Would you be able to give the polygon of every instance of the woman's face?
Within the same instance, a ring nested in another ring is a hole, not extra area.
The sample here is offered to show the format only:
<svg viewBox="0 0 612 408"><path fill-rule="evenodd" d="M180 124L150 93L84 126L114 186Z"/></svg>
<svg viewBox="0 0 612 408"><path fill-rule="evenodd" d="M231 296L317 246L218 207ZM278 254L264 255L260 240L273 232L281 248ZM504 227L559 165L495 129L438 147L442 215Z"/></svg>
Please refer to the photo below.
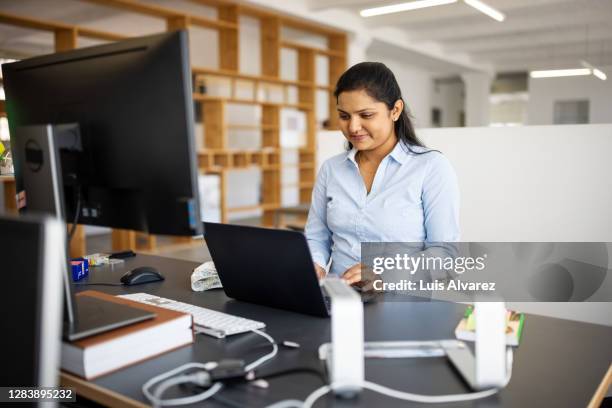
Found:
<svg viewBox="0 0 612 408"><path fill-rule="evenodd" d="M363 89L339 93L337 106L339 117L340 128L347 140L358 150L374 150L378 148L392 148L397 140L394 129L394 122L402 111L403 107L402 101L398 100L393 109L389 110L385 104L372 98Z"/></svg>

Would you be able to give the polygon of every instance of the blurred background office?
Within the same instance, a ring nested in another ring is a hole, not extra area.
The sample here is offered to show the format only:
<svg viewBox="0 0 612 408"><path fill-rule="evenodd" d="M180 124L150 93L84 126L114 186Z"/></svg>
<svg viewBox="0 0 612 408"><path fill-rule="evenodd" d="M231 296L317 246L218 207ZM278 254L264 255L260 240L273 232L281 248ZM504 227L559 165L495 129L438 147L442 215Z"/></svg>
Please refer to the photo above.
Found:
<svg viewBox="0 0 612 408"><path fill-rule="evenodd" d="M335 102L331 96L336 78L349 66L366 59L384 62L396 74L419 134L431 147L439 149L452 161L460 180L462 240L471 241L612 241L612 189L608 187L612 170L612 78L612 3L608 0L447 0L410 2L359 0L295 0L284 2L269 0L106 0L0 0L0 57L3 62L179 28L190 29L191 55L203 220L301 228L318 166L327 158L344 150L344 138L336 128ZM128 248L199 261L209 259L201 239L185 238L179 240L94 227L80 228L72 247L73 255ZM609 305L584 304L571 307L532 305L538 312L612 325ZM2 211L14 211L14 192L8 150L2 153ZM0 101L0 141L9 148L5 103Z"/></svg>

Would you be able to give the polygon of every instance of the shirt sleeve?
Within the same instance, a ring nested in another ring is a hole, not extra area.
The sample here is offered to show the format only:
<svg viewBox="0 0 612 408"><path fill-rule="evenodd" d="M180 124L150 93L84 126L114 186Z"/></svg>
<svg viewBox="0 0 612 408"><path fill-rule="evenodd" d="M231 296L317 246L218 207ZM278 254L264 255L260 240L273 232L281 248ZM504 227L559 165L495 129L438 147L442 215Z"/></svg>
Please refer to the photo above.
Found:
<svg viewBox="0 0 612 408"><path fill-rule="evenodd" d="M430 154L436 155L429 162L429 170L426 174L423 184L422 199L424 214L424 223L427 243L437 243L454 242L459 241L460 237L459 216L459 207L460 197L458 183L455 172L447 158L441 154L435 152Z"/></svg>
<svg viewBox="0 0 612 408"><path fill-rule="evenodd" d="M327 195L326 195L329 167L328 162L325 162L321 167L314 186L312 195L311 204L305 229L305 233L313 261L324 269L328 263L331 250L331 232L328 227L327 222Z"/></svg>

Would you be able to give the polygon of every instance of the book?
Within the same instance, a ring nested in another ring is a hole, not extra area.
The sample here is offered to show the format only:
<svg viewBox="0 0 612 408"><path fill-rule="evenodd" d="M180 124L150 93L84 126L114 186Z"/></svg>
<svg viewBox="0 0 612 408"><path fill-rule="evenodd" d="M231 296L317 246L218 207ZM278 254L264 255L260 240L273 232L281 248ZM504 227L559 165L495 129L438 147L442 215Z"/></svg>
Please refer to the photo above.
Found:
<svg viewBox="0 0 612 408"><path fill-rule="evenodd" d="M75 341L62 343L61 358L61 368L66 371L90 380L192 343L194 339L192 315L132 301L96 291L83 291L76 296L91 296L108 301L126 305L152 312L156 314L154 318Z"/></svg>
<svg viewBox="0 0 612 408"><path fill-rule="evenodd" d="M524 325L525 315L514 311L508 310L506 316L506 344L509 346L518 346L520 342ZM468 306L463 317L460 321L455 330L455 334L458 339L468 341L475 341L476 334L475 331L475 314L478 311L475 311L473 306Z"/></svg>

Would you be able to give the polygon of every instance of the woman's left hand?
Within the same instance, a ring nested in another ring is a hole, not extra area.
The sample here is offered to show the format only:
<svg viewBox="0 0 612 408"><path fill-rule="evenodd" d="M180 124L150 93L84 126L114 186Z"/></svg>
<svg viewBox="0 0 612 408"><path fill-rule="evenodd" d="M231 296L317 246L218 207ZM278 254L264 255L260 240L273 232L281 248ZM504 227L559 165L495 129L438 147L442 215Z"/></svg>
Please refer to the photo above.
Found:
<svg viewBox="0 0 612 408"><path fill-rule="evenodd" d="M360 263L358 263L346 270L342 277L349 285L359 286L363 290L371 290L371 284L376 276L371 272L371 270L364 265Z"/></svg>
<svg viewBox="0 0 612 408"><path fill-rule="evenodd" d="M362 278L362 265L363 264L359 263L354 265L345 271L346 272L342 275L342 279L348 283L350 285L352 285L356 283L361 282Z"/></svg>

